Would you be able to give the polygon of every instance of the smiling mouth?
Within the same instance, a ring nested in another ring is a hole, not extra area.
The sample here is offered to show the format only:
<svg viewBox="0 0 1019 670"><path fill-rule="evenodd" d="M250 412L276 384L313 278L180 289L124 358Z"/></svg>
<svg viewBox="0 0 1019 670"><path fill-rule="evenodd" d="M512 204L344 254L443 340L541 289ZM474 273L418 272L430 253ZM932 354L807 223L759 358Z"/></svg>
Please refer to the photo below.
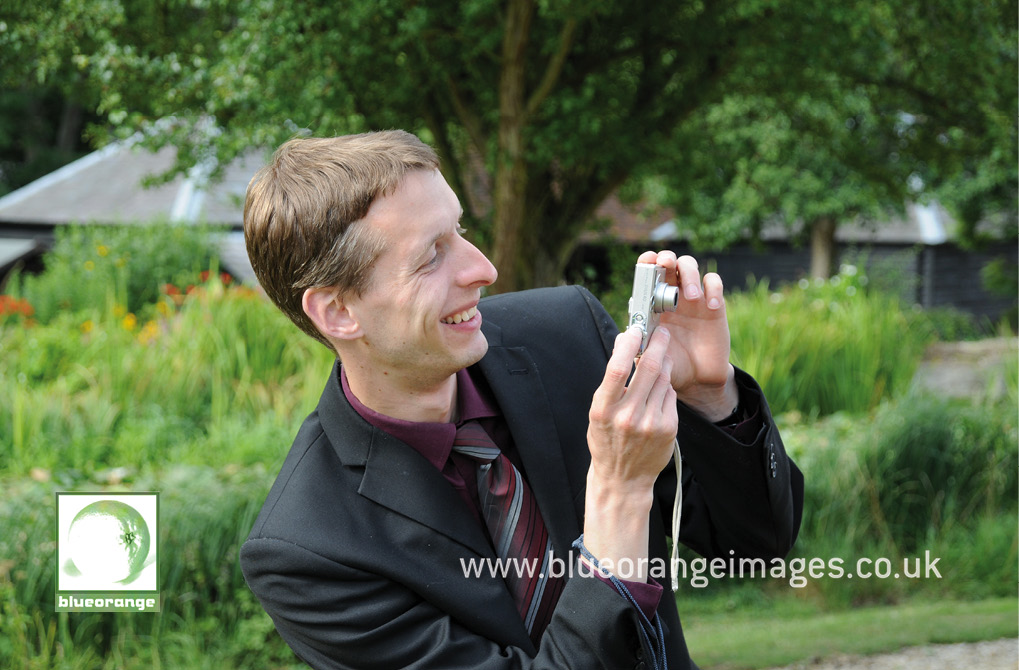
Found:
<svg viewBox="0 0 1019 670"><path fill-rule="evenodd" d="M478 311L476 307L472 307L472 308L445 318L441 319L441 322L445 324L456 324L468 321L476 315Z"/></svg>

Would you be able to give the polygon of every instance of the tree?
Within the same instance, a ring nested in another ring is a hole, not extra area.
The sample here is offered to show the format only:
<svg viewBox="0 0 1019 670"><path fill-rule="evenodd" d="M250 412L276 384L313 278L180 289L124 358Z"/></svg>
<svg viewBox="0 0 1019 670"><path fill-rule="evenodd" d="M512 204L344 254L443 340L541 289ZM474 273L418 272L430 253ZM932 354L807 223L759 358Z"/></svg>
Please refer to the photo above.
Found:
<svg viewBox="0 0 1019 670"><path fill-rule="evenodd" d="M682 164L664 177L657 174L653 179L661 200L686 215L679 217L679 228L696 248L719 249L749 237L757 239L767 226L782 226L794 237L810 239L812 276L826 278L832 273L835 233L838 223L858 218L876 220L904 207L911 170L910 162L894 157L906 147L902 139L904 122L894 114L879 114L864 91L842 91L838 98L810 94L796 96L788 101L762 96L731 95L699 112L682 130L688 151Z"/></svg>
<svg viewBox="0 0 1019 670"><path fill-rule="evenodd" d="M225 19L210 6L193 8L186 3L155 4L143 1L121 2L114 0L11 0L0 5L0 193L17 188L88 152L89 146L109 140L109 127L127 123L126 105L136 103L127 99L142 92L122 92L115 86L110 72L126 63L139 66L155 54L172 54L189 50L197 53L214 46L222 29L229 26L232 19ZM164 69L176 74L170 57L152 70ZM158 85L149 95L164 88Z"/></svg>
<svg viewBox="0 0 1019 670"><path fill-rule="evenodd" d="M98 103L98 96L76 59L97 46L91 36L100 33L99 26L104 17L103 11L84 12L84 7L61 7L60 3L42 1L38 3L10 2L0 7L0 194L19 187L79 157L89 150L82 133L86 123L95 118L92 111Z"/></svg>
<svg viewBox="0 0 1019 670"><path fill-rule="evenodd" d="M831 276L835 230L840 223L854 220L872 223L902 211L906 202L937 198L951 208L962 224L958 237L972 241L978 223L990 215L1015 223L1016 217L1017 148L1015 118L1015 29L1006 22L1005 4L951 2L929 7L909 4L892 7L873 3L866 12L838 12L816 25L853 38L837 42L842 59L824 70L813 66L809 47L802 52L803 68L788 73L799 81L776 91L737 91L697 111L688 123L676 128L673 143L688 149L679 167L660 164L644 165L645 180L629 189L629 196L669 205L679 213L680 229L697 248L720 248L747 237L758 238L763 227L781 225L795 238L810 239L812 277ZM818 44L810 34L802 43Z"/></svg>
<svg viewBox="0 0 1019 670"><path fill-rule="evenodd" d="M125 125L134 131L147 121L174 113L183 122L165 136L180 144L205 142L192 132L204 119L213 118L219 130L213 141L222 161L252 143L274 144L304 127L319 135L398 126L421 132L437 147L449 178L501 270L500 290L556 282L578 236L598 204L627 178L635 167L660 148L664 133L718 91L729 63L759 48L749 37L767 9L733 3L696 8L642 0L636 3L436 0L426 3L389 0L334 8L309 2L237 4L237 23L224 34L215 54L142 54L141 45L124 45L110 53L103 75L120 101L131 100L144 113L129 115ZM167 78L167 61L183 68L155 99L150 92Z"/></svg>
<svg viewBox="0 0 1019 670"><path fill-rule="evenodd" d="M902 138L949 138L943 149L899 158L921 162L931 182L948 179L980 156L989 101L976 119L966 119L974 105L943 97L946 92L980 96L999 89L1016 58L1002 46L1016 33L1000 0L947 0L934 8L918 0L832 5L815 0L716 0L681 2L586 0L383 0L370 3L256 0L123 0L97 33L86 66L100 94L100 109L121 134L147 129L152 145L171 142L181 148L179 169L214 157L221 164L252 146L273 146L304 129L318 135L397 127L419 132L438 149L447 178L464 201L468 220L500 269L499 291L554 283L599 203L636 176L689 174L688 165L711 166L705 157L717 148L723 184L740 174L739 120L726 115L727 106L748 105L759 112L753 121L789 152L802 132L818 150L803 157L835 156L843 162L830 169L817 160L817 183L827 183L841 171L847 186L880 177L886 184L899 168L853 171L891 154L861 150L859 160L843 160L848 115L865 111L859 126L882 145L924 146ZM808 203L825 192L796 186L791 195L761 197L756 219L777 202L789 213L819 211ZM686 185L673 179L676 204L691 203L709 176L696 176ZM881 187L832 214L840 215L889 199ZM950 83L986 66L990 74L952 91ZM725 213L732 222L748 217L741 198L732 198L734 210ZM948 22L952 30L937 32L937 48L926 46L927 31ZM901 136L887 134L903 118L912 119ZM769 178L771 191L781 191L779 170ZM990 19L992 28L969 25Z"/></svg>

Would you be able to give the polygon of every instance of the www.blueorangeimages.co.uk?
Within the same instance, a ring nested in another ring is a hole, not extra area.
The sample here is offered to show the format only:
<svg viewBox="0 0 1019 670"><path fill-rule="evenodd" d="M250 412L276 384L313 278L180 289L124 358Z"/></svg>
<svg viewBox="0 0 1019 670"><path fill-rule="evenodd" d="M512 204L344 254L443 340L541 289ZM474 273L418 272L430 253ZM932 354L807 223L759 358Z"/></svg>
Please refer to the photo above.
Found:
<svg viewBox="0 0 1019 670"><path fill-rule="evenodd" d="M925 551L923 557L908 557L895 560L884 557L849 560L841 558L775 558L768 560L760 558L737 558L731 550L729 557L678 559L672 562L673 572L668 571L669 562L662 559L620 560L617 565L606 559L599 562L601 569L621 579L632 580L644 575L664 581L675 575L695 588L705 588L712 579L737 578L768 578L786 580L793 588L803 588L813 579L942 579L938 566L939 557L932 557L929 551ZM529 578L547 573L554 577L592 576L596 570L584 561L569 561L550 554L542 560L508 559L459 559L464 578L499 577L515 576Z"/></svg>

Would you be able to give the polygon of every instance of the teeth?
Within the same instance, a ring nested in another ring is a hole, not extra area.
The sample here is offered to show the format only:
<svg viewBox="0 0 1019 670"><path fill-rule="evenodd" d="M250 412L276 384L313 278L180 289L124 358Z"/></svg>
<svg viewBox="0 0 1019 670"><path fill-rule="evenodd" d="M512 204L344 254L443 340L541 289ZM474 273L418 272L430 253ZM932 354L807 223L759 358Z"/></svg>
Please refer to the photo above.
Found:
<svg viewBox="0 0 1019 670"><path fill-rule="evenodd" d="M477 308L473 307L463 312L456 314L451 317L448 317L441 320L443 323L450 324L457 324L472 319L477 312Z"/></svg>

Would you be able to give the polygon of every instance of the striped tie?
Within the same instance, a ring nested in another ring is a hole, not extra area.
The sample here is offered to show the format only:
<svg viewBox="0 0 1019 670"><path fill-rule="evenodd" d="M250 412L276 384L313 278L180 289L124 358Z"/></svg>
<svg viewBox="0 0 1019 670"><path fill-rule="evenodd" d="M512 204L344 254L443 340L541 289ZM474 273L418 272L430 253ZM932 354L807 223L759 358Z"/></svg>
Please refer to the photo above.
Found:
<svg viewBox="0 0 1019 670"><path fill-rule="evenodd" d="M564 584L562 577L551 577L549 563L552 556L552 545L533 495L518 470L502 452L479 423L470 420L457 429L453 451L478 461L477 483L482 515L499 560L521 560L519 575L513 564L506 573L506 581L530 636L536 648L549 621Z"/></svg>

